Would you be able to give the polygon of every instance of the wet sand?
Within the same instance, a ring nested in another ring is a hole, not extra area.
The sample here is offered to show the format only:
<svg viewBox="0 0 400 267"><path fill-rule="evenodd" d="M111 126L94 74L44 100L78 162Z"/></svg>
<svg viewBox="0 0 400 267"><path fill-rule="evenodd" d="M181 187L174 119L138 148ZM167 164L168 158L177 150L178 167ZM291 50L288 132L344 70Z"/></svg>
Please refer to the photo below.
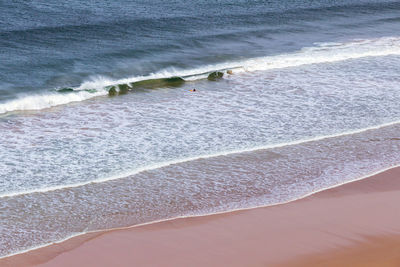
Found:
<svg viewBox="0 0 400 267"><path fill-rule="evenodd" d="M0 266L27 266L31 265L50 266L400 266L400 168L395 168L371 177L317 193L303 199L284 204L274 206L192 218L183 218L131 228L88 234L73 238L64 242L0 260Z"/></svg>

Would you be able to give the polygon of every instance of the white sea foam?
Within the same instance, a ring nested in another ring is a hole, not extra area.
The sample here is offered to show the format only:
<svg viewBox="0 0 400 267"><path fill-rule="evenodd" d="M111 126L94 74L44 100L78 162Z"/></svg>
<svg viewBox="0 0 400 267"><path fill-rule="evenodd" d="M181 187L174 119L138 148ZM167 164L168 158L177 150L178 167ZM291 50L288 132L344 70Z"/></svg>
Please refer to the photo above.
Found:
<svg viewBox="0 0 400 267"><path fill-rule="evenodd" d="M364 40L357 40L347 43L324 43L314 47L306 47L295 53L279 55L248 60L243 63L244 68L249 71L274 69L283 68L294 67L303 65L325 63L335 62L366 57L375 57L393 55L400 55L400 38L396 37L383 37L383 38Z"/></svg>
<svg viewBox="0 0 400 267"><path fill-rule="evenodd" d="M92 77L91 79L82 83L79 87L74 89L79 92L74 92L67 94L59 94L55 93L29 96L26 96L0 104L0 114L12 111L21 110L37 110L65 104L72 102L81 101L94 97L107 94L105 87L118 84L130 83L145 80L167 78L176 76L183 77L189 81L207 78L205 74L217 70L231 69L234 68L236 73L243 71L258 71L294 67L303 65L335 62L366 57L376 57L392 55L400 55L400 37L382 37L382 38L362 40L354 40L350 42L342 43L318 43L312 47L306 47L296 52L292 53L264 57L234 62L230 62L213 65L208 65L188 70L170 68L144 76L137 76L116 80L101 76ZM84 90L96 89L98 92L92 93Z"/></svg>
<svg viewBox="0 0 400 267"><path fill-rule="evenodd" d="M41 193L69 188L81 187L90 184L102 183L127 177L143 172L157 169L180 163L188 162L200 159L211 158L233 154L249 152L266 149L276 148L300 144L315 141L360 133L393 125L400 123L399 121L392 122L366 128L329 135L319 136L307 139L303 139L285 143L267 145L235 150L223 151L217 153L178 159L147 165L147 166L123 172L107 177L105 177L90 181L72 184L65 184L51 187L39 188L28 190L12 192L8 192L0 195L0 198L9 197L37 193Z"/></svg>

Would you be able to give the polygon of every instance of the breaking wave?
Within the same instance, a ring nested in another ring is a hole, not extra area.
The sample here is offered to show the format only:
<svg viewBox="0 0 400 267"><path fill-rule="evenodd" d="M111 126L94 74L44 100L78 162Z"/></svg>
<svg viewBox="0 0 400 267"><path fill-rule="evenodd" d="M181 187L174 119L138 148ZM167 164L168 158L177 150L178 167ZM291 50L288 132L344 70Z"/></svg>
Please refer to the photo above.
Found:
<svg viewBox="0 0 400 267"><path fill-rule="evenodd" d="M43 94L27 96L23 96L18 98L14 100L9 101L0 105L0 114L14 111L37 110L44 109L73 102L83 101L97 96L106 95L107 91L103 90L95 91L96 92L83 91L67 93L58 93L56 92L48 94Z"/></svg>
<svg viewBox="0 0 400 267"><path fill-rule="evenodd" d="M0 103L0 114L14 111L31 110L38 110L79 101L83 101L94 97L107 95L113 86L116 93L122 90L133 90L137 88L153 89L163 87L174 87L179 86L186 81L194 81L207 78L213 72L219 72L226 73L227 70L231 70L235 73L246 71L264 71L274 69L294 67L303 65L327 63L335 62L366 57L374 57L394 55L400 55L400 37L383 37L381 38L362 40L354 40L350 42L337 43L316 43L314 47L306 47L296 52L271 56L249 59L241 61L221 63L222 64L208 65L188 70L170 68L144 76L137 76L116 80L101 76L95 77L74 88L65 88L58 91L46 94L24 96L4 103Z"/></svg>

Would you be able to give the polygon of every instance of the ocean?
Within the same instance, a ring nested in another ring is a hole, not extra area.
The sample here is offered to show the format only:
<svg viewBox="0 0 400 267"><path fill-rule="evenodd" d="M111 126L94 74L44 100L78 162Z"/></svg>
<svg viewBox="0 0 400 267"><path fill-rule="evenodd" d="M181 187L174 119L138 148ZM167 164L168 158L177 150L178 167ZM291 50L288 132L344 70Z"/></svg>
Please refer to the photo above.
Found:
<svg viewBox="0 0 400 267"><path fill-rule="evenodd" d="M314 192L366 177L374 173L400 164L400 3L396 1L353 0L217 1L158 1L32 1L0 1L0 257L19 253L93 231L143 224L179 217L203 215L277 204L301 198Z"/></svg>

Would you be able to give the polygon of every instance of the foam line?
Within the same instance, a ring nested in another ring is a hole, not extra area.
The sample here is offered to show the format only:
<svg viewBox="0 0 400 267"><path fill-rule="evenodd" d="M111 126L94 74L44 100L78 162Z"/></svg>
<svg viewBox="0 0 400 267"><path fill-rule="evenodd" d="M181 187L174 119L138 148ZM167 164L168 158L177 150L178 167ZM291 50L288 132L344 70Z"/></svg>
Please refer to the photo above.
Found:
<svg viewBox="0 0 400 267"><path fill-rule="evenodd" d="M91 184L101 183L115 180L138 174L147 171L149 171L177 164L203 159L210 158L254 151L296 145L304 143L316 141L343 136L356 134L389 126L399 124L400 120L392 122L356 130L348 131L336 134L327 135L314 137L315 138L303 139L285 143L265 145L242 149L225 151L215 153L173 160L163 162L149 165L129 171L120 173L109 177L101 178L90 181L73 184L69 184L50 187L21 191L12 192L1 194L0 198L12 197L29 194L46 192L79 187Z"/></svg>

